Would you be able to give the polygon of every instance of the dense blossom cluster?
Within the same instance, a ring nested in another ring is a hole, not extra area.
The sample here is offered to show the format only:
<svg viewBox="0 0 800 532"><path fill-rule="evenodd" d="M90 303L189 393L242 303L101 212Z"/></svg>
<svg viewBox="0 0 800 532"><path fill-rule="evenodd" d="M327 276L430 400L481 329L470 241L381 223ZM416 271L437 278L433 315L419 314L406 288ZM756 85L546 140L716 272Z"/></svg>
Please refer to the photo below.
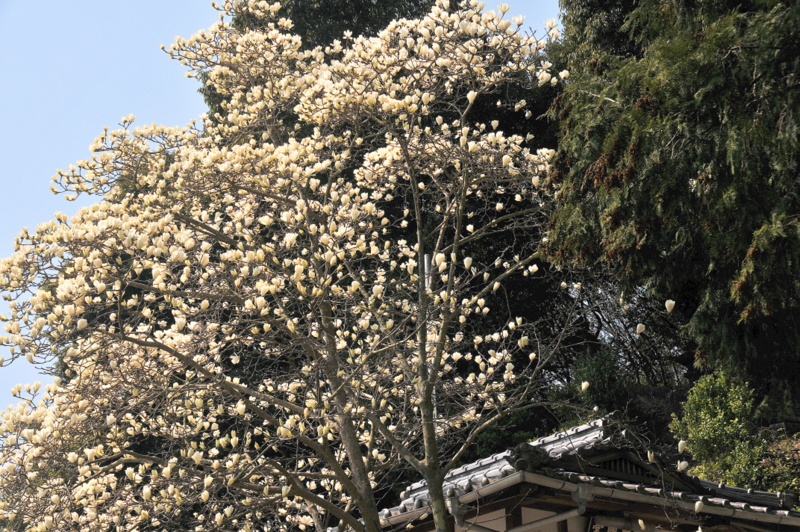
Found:
<svg viewBox="0 0 800 532"><path fill-rule="evenodd" d="M301 51L289 21L273 19L278 6L254 1L222 5L223 18L210 29L173 45L168 51L225 96L226 116L207 117L200 128L132 127L128 116L119 130L106 130L92 145L93 156L58 174L54 187L58 192L104 194L103 201L20 234L15 255L0 264L0 286L12 296L1 342L12 349L7 363L22 357L35 362L59 360L62 376L42 390L36 385L14 390L24 402L2 413L1 520L25 530L244 530L344 526L360 531L380 528L374 491L398 461L416 469L435 488L479 432L511 410L528 406L538 371L557 347L542 344L533 325L510 316L501 328L478 336L467 334L469 323L490 313L486 298L511 275L534 274L546 194L540 184L550 152L526 149L526 138L503 134L503 125L471 120L474 105L490 98L525 115L525 101L505 101L501 88L513 83L554 83L548 65L531 61L543 43L520 32L522 21L473 3L454 10L440 0L426 19L395 22L376 38L349 38L324 50ZM469 256L487 240L510 231L533 236L484 261ZM244 10L269 22L262 31L239 31L226 20ZM444 505L433 508L439 526Z"/></svg>

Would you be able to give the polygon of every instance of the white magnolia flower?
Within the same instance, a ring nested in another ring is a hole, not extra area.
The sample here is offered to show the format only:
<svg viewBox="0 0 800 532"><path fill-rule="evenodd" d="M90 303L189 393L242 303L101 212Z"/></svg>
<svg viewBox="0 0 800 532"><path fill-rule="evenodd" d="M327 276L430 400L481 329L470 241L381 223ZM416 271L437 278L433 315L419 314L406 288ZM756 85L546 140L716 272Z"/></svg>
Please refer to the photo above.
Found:
<svg viewBox="0 0 800 532"><path fill-rule="evenodd" d="M247 9L267 24L245 32L225 21L177 43L167 51L225 97L224 112L183 129L152 125L104 131L92 145L92 157L58 173L56 190L109 198L22 235L17 254L0 262L0 288L14 295L3 322L12 356L40 362L56 354L64 359L66 377L20 408L2 414L6 435L0 470L0 487L6 489L25 471L39 490L38 504L49 513L30 526L52 528L60 518L86 530L113 526L164 528L160 516L201 500L205 508L186 522L194 528L248 527L244 507L271 505L294 524L311 527L309 492L344 508L351 502L341 483L314 480L336 476L343 433L371 451L365 458L390 464L397 457L386 431L371 429L378 420L407 447L423 435L437 438L472 430L491 410L516 408L532 399L518 383L546 362L529 351L529 365L509 362L533 344L548 354L553 346L518 320L483 332L474 343L464 337L474 319L489 315L492 292L505 285L504 274L537 272L532 255L500 246L489 260L466 256L507 228L532 228L526 238L544 234L526 202L551 201L553 188L532 188L546 182L549 151L532 152L521 135L504 135L490 97L486 120L473 115L478 94L513 94L503 84L528 76L539 44L505 19L508 4L489 14L478 1L447 14L448 2L440 0L426 20L395 22L374 39L345 39L326 50L303 51L275 2L221 2L223 21ZM296 457L281 489L274 475L253 477L249 473L274 446L282 453L301 440L329 447L332 453ZM458 389L436 395L453 423L424 424L413 407L420 404L419 390L449 372ZM127 455L125 449L144 435L158 436L160 464ZM70 479L81 477L73 490L42 473L40 464L61 463ZM532 116L524 101L495 96L498 107ZM126 464L118 476L97 469L119 457ZM437 270L423 277L418 263L429 252ZM534 66L542 83L555 82L546 63ZM444 362L425 377L421 355ZM40 391L36 385L14 387L18 397ZM437 233L421 240L412 224ZM25 502L3 500L1 513ZM288 111L295 124L280 123ZM68 494L70 513L61 514Z"/></svg>

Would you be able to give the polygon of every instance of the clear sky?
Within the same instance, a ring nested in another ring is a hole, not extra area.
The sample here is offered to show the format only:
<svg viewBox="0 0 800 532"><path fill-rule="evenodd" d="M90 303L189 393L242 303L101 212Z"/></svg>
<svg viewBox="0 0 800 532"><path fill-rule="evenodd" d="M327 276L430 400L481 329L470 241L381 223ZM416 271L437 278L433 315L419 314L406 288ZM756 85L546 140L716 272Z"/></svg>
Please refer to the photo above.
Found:
<svg viewBox="0 0 800 532"><path fill-rule="evenodd" d="M12 254L14 238L23 226L31 228L52 218L56 210L72 215L79 206L91 203L91 198L78 203L67 202L49 192L50 178L56 170L90 157L89 145L106 125L114 128L123 116L134 114L139 124L154 123L184 125L205 111L196 80L184 78L185 68L158 48L160 44L170 45L176 35L186 37L214 23L216 14L208 0L0 0L0 168L0 197L4 198L0 210L0 257ZM504 0L512 7L507 15L525 14L526 24L543 36L544 20L558 17L558 0ZM38 375L34 367L22 360L0 370L0 408L15 401L8 391L16 384L50 379ZM492 2L487 2L487 9L496 9Z"/></svg>

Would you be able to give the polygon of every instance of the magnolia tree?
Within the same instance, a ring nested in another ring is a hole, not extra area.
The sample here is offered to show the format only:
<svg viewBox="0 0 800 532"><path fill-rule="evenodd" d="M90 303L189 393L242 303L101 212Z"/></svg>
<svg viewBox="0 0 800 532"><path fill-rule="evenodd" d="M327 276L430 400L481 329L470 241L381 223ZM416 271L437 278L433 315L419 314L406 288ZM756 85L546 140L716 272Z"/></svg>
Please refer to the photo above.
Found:
<svg viewBox="0 0 800 532"><path fill-rule="evenodd" d="M442 479L482 431L511 412L532 407L546 362L558 352L566 333L542 335L535 324L500 314L502 327L479 335L465 334L492 311L485 302L510 276L533 275L548 193L539 186L550 151L530 151L523 137L503 135L502 124L475 122L475 106L487 101L525 113L525 102L504 99L509 84L553 82L547 65L530 62L543 43L520 32L521 22L473 3L454 10L441 0L424 20L396 21L377 37L349 39L326 50L301 51L289 21L274 19L278 6L260 2L225 4L220 22L168 50L225 97L226 115L189 128L149 127L106 130L92 145L93 156L57 176L56 191L105 196L70 219L62 216L18 237L16 254L0 263L0 281L11 302L2 342L12 349L8 361L59 362L62 377L41 391L38 385L14 390L24 401L3 413L0 516L9 528L29 530L242 530L336 526L373 532L382 527L376 493L390 484L399 464L417 471L428 482L436 528L448 530ZM266 20L261 32L241 32L225 21L242 12ZM510 235L507 245L488 260L473 259L470 253Z"/></svg>

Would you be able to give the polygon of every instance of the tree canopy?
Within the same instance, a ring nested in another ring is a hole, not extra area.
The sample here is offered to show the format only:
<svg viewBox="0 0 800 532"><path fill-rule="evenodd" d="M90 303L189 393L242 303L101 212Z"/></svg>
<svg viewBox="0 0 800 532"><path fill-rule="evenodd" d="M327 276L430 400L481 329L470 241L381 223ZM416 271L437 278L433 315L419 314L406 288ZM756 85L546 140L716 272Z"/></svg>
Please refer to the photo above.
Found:
<svg viewBox="0 0 800 532"><path fill-rule="evenodd" d="M20 405L3 412L0 427L0 519L6 528L24 530L240 530L344 527L360 532L381 530L379 509L403 474L427 481L436 529L449 531L442 478L461 461L531 436L563 412L626 410L665 444L667 424L688 384L704 371L672 427L711 478L771 488L799 482L791 472L794 444L757 434L757 421L790 415L798 363L796 154L797 4L565 1L565 40L542 53L547 40L524 34L504 3L489 12L478 1L454 6L404 0L381 12L371 1L351 3L314 27L320 2L225 2L218 23L167 50L203 82L210 115L186 128L133 127L133 116L94 140L91 156L56 177L56 193L97 195L98 203L20 235L14 256L0 262L0 284L11 304L0 341L12 350L8 363L59 361L58 377L52 385L17 387ZM535 120L556 98L552 114L561 129L556 152L554 124ZM494 426L522 425L499 439Z"/></svg>
<svg viewBox="0 0 800 532"><path fill-rule="evenodd" d="M609 266L628 295L643 287L658 298L674 300L687 319L684 331L696 345L697 363L707 371L718 367L754 386L761 418L778 419L797 415L800 366L800 297L798 171L798 27L798 2L663 2L659 1L613 2L607 13L601 13L593 2L564 1L566 16L562 61L568 64L572 77L554 111L562 127L553 175L549 183L559 200L552 224L549 253L559 261Z"/></svg>
<svg viewBox="0 0 800 532"><path fill-rule="evenodd" d="M433 5L433 0L383 0L379 2L375 0L314 0L310 1L290 0L282 2L280 14L293 21L293 32L301 37L304 49L311 49L317 46L323 47L332 44L334 40L341 40L346 35L372 37L394 20L419 18L425 15Z"/></svg>
<svg viewBox="0 0 800 532"><path fill-rule="evenodd" d="M341 42L346 35L372 37L394 20L404 18L412 19L421 18L428 13L433 4L433 0L383 0L379 2L372 0L284 0L279 8L278 15L291 21L291 32L301 38L301 49L310 50L317 47L324 49L337 41ZM245 12L237 12L230 22L239 31L258 31L264 29L265 20ZM223 97L215 91L213 85L203 83L199 91L203 95L212 116L221 111L220 106Z"/></svg>
<svg viewBox="0 0 800 532"><path fill-rule="evenodd" d="M512 98L514 86L558 83L548 64L531 61L544 42L520 32L522 21L475 5L458 9L441 0L424 19L395 21L374 38L356 37L323 50L305 50L276 3L239 2L222 6L223 20L169 49L220 95L225 114L192 127L134 126L129 116L117 130L106 129L92 144L92 156L59 175L55 188L71 196L88 193L104 197L69 220L64 215L18 237L16 254L0 263L0 284L11 301L1 342L12 349L11 360L61 361L63 376L51 385L14 390L24 401L2 415L0 514L9 527L27 530L148 530L243 530L343 526L358 531L380 531L379 498L401 468L412 468L428 482L437 530L448 530L442 480L482 432L507 416L547 402L547 363L557 358L576 328L576 305L545 325L491 305L492 296L517 277L547 275L536 266L550 195L541 187L552 150L528 148L524 135L505 133L505 122L478 120L480 107L525 115L527 102ZM239 16L260 20L258 31L229 22Z"/></svg>

